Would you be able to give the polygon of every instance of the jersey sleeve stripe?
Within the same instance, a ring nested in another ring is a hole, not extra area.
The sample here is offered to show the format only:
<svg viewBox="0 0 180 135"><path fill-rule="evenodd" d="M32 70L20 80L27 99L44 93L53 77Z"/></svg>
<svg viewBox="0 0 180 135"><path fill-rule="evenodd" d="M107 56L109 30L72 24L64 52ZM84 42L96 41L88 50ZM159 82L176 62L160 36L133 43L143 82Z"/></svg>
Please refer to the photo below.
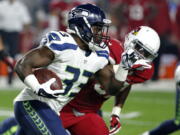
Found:
<svg viewBox="0 0 180 135"><path fill-rule="evenodd" d="M109 55L108 51L96 51L97 55L100 57L106 57L104 58L108 59Z"/></svg>
<svg viewBox="0 0 180 135"><path fill-rule="evenodd" d="M52 43L50 46L51 49L61 51L69 49L76 50L77 49L77 45L68 43L60 44Z"/></svg>

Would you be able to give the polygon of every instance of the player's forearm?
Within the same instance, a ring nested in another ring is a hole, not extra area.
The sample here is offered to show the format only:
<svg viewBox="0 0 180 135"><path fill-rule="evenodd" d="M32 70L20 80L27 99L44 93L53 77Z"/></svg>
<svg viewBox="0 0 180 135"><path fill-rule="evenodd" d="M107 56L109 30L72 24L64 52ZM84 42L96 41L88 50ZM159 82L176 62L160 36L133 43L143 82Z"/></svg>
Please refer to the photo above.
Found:
<svg viewBox="0 0 180 135"><path fill-rule="evenodd" d="M114 108L113 106L111 115L113 116L117 116L119 119L121 111L123 107L128 95L131 88L131 85L127 85L129 86L125 85L127 86L123 88L123 91L120 91L115 97Z"/></svg>
<svg viewBox="0 0 180 135"><path fill-rule="evenodd" d="M122 88L122 91L119 92L115 97L115 101L114 106L118 106L118 107L122 108L128 96L131 89L131 85L127 85Z"/></svg>
<svg viewBox="0 0 180 135"><path fill-rule="evenodd" d="M22 81L24 81L25 77L31 74L33 74L33 69L32 65L27 62L26 63L24 59L22 59L18 61L15 67L15 70L17 74Z"/></svg>
<svg viewBox="0 0 180 135"><path fill-rule="evenodd" d="M35 54L39 51L37 50L33 50L31 51L23 57L18 61L15 67L15 70L17 74L23 82L24 80L28 75L33 74L33 69L38 67L42 67L38 64L38 60L40 64L39 58L40 59L41 58L36 57L39 55Z"/></svg>
<svg viewBox="0 0 180 135"><path fill-rule="evenodd" d="M117 81L113 76L111 79L111 83L109 83L108 92L109 94L114 96L122 89L124 85L124 81Z"/></svg>
<svg viewBox="0 0 180 135"><path fill-rule="evenodd" d="M22 59L18 61L15 67L15 70L22 81L24 81L25 77L31 74L33 74L33 70L34 68L38 68L47 66L53 61L54 57L54 55L48 48L42 47L43 48L39 48L32 50L25 55Z"/></svg>

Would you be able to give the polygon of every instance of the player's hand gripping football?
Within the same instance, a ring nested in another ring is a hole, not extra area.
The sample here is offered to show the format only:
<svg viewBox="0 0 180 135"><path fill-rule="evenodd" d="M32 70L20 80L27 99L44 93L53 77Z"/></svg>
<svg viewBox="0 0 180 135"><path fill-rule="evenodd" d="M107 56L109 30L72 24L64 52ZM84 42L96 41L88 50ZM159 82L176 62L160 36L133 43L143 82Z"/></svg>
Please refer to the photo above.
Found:
<svg viewBox="0 0 180 135"><path fill-rule="evenodd" d="M61 89L62 90L52 90L51 88L51 84L53 84L56 80L57 79L53 78L49 80L48 81L39 85L37 89L36 88L34 92L38 95L43 97L52 98L57 98L58 96L59 95L63 93L65 91Z"/></svg>
<svg viewBox="0 0 180 135"><path fill-rule="evenodd" d="M125 51L122 55L122 59L121 63L123 67L124 68L128 70L131 69L143 70L144 69L151 68L151 65L149 64L147 60L141 58L137 55L133 49L129 49Z"/></svg>
<svg viewBox="0 0 180 135"><path fill-rule="evenodd" d="M117 131L118 133L121 128L121 125L119 116L115 115L111 115L110 126L109 135L113 135L117 133Z"/></svg>

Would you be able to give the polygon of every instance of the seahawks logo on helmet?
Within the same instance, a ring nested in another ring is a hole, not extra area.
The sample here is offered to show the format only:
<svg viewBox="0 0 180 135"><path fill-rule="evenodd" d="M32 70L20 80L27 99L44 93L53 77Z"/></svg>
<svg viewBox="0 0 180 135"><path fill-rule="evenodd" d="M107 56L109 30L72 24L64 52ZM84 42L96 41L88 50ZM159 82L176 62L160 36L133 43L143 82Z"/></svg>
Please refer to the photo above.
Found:
<svg viewBox="0 0 180 135"><path fill-rule="evenodd" d="M89 11L81 8L77 9L74 10L74 9L70 12L69 13L69 19L75 18L84 17L85 15L85 17L89 16L90 12L89 14Z"/></svg>

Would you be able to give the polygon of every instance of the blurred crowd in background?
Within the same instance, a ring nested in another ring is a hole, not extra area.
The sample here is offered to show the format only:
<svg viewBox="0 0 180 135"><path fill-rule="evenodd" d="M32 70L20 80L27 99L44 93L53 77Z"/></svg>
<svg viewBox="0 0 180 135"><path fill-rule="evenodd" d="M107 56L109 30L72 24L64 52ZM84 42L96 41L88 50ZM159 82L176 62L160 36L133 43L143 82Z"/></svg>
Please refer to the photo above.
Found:
<svg viewBox="0 0 180 135"><path fill-rule="evenodd" d="M165 78L170 78L170 79L174 77L174 70L179 60L180 56L180 0L0 0L0 32L1 38L5 48L12 57L16 59L21 56L29 50L35 47L39 44L40 40L44 34L48 31L55 30L60 30L65 31L67 26L67 15L69 10L73 7L83 3L93 3L99 6L106 12L108 16L112 21L109 31L110 36L118 39L122 41L127 33L131 30L141 25L147 25L151 27L157 31L160 37L161 41L161 46L158 57L154 63L155 67L155 71L154 75L152 79L153 81ZM6 65L0 62L0 76L4 76L8 74Z"/></svg>

